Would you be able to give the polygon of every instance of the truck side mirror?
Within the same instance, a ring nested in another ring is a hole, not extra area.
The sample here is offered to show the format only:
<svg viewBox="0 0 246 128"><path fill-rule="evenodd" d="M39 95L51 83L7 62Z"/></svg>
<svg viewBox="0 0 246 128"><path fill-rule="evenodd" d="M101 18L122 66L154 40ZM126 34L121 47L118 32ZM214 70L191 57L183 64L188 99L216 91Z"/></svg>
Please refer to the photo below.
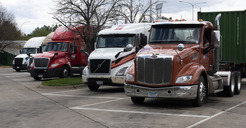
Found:
<svg viewBox="0 0 246 128"><path fill-rule="evenodd" d="M42 53L42 47L41 45L38 49L37 53Z"/></svg>
<svg viewBox="0 0 246 128"><path fill-rule="evenodd" d="M22 50L19 50L19 53L22 54Z"/></svg>
<svg viewBox="0 0 246 128"><path fill-rule="evenodd" d="M31 53L29 52L27 52L27 54L30 58Z"/></svg>
<svg viewBox="0 0 246 128"><path fill-rule="evenodd" d="M88 51L87 53L84 49L80 49L80 52L85 54L87 57L88 59L89 56Z"/></svg>
<svg viewBox="0 0 246 128"><path fill-rule="evenodd" d="M213 32L214 48L215 47L217 48L220 47L220 31L217 31L217 30Z"/></svg>
<svg viewBox="0 0 246 128"><path fill-rule="evenodd" d="M146 45L147 45L147 36L145 36L145 35L141 33L140 36L140 48L141 48Z"/></svg>
<svg viewBox="0 0 246 128"><path fill-rule="evenodd" d="M132 44L128 44L124 49L124 52L127 52L132 50L133 49L133 45Z"/></svg>

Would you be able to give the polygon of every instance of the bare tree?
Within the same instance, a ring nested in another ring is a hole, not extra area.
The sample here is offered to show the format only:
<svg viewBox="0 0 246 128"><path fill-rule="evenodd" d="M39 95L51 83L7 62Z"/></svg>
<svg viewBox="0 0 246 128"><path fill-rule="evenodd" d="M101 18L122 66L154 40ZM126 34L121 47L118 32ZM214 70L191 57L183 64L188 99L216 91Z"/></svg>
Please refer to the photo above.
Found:
<svg viewBox="0 0 246 128"><path fill-rule="evenodd" d="M146 0L124 0L119 3L118 6L120 6L120 10L117 11L118 15L118 16L123 17L120 19L125 19L125 23L136 23L147 22L147 18L150 22L151 21L153 20L149 17L152 17L152 13L154 14L155 12L153 8L152 10L152 6L160 2L159 1L159 0L154 1L150 0L148 3Z"/></svg>
<svg viewBox="0 0 246 128"><path fill-rule="evenodd" d="M19 38L21 34L17 27L16 26L15 20L14 20L15 18L13 14L9 12L0 4L0 52L3 52L5 48L10 47L15 44L13 42L13 41Z"/></svg>
<svg viewBox="0 0 246 128"><path fill-rule="evenodd" d="M86 51L90 52L92 51L94 47L93 46L94 42L95 41L91 40L91 36L95 38L97 33L101 30L103 29L104 25L110 21L115 17L114 15L114 11L116 7L117 3L121 0L56 0L56 6L55 10L53 14L54 18L69 29L71 25L72 26L84 25L86 26L86 30L78 30L79 33L85 42L86 46ZM92 33L91 29L93 25L93 31ZM81 33L81 32L85 32L86 33Z"/></svg>

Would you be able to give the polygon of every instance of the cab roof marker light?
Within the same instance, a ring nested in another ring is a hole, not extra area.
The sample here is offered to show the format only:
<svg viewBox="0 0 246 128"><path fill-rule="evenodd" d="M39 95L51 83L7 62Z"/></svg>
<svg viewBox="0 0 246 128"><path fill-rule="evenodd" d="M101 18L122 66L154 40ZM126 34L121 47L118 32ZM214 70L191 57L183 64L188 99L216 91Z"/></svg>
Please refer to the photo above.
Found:
<svg viewBox="0 0 246 128"><path fill-rule="evenodd" d="M204 20L200 19L197 21L201 22Z"/></svg>

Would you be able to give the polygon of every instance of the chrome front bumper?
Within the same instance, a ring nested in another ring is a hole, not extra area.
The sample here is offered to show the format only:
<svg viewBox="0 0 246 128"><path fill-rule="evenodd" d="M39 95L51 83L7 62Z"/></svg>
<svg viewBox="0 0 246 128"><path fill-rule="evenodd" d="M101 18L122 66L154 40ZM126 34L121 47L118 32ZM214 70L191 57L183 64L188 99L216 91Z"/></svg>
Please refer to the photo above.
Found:
<svg viewBox="0 0 246 128"><path fill-rule="evenodd" d="M145 87L134 85L129 84L125 84L124 89L125 89L125 93L127 96L134 97L141 97L156 98L154 97L163 98L171 98L188 99L195 99L197 96L197 91L198 85L184 86L174 86L170 87L154 88Z"/></svg>

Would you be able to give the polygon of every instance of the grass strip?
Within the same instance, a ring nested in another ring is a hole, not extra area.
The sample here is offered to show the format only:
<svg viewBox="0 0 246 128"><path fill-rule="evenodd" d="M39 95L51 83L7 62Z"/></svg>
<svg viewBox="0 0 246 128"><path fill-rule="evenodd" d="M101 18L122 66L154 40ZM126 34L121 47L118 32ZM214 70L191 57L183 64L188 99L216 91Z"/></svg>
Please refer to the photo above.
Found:
<svg viewBox="0 0 246 128"><path fill-rule="evenodd" d="M42 84L44 86L69 86L78 85L82 84L82 78L80 77L74 77L70 78L64 78L51 80L47 81L43 81Z"/></svg>

